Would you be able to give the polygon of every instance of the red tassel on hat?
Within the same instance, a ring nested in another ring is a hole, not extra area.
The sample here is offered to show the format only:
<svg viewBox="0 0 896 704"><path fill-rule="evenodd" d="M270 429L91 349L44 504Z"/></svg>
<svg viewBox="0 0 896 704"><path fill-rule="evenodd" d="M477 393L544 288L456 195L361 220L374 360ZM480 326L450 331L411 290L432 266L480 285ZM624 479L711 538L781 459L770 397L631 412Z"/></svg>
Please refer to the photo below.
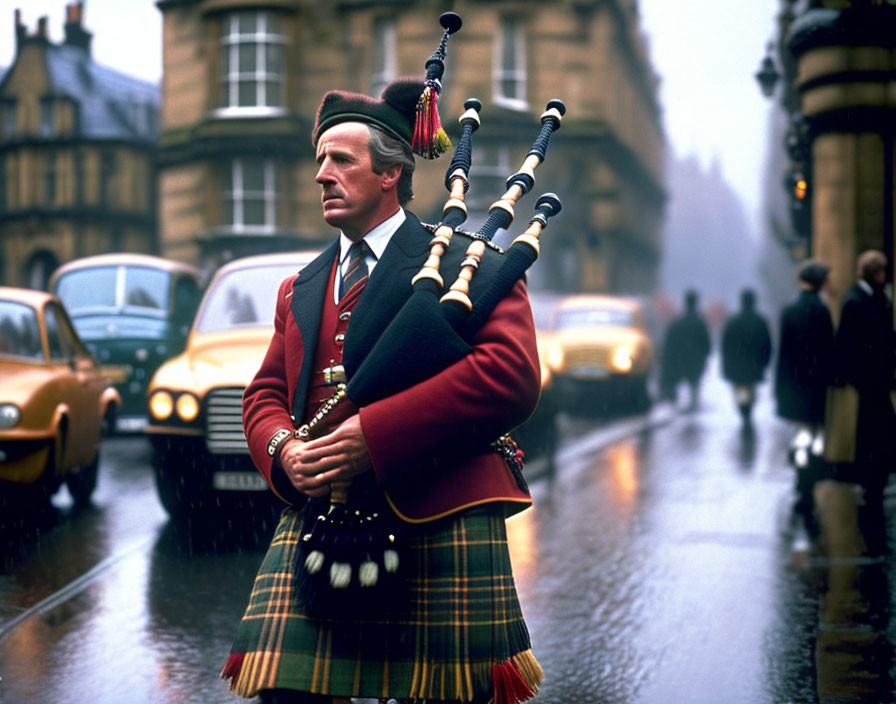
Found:
<svg viewBox="0 0 896 704"><path fill-rule="evenodd" d="M427 81L426 86L419 98L416 107L415 123L412 141L412 148L415 153L429 159L434 159L451 148L451 141L441 124L437 106L440 93L438 81Z"/></svg>

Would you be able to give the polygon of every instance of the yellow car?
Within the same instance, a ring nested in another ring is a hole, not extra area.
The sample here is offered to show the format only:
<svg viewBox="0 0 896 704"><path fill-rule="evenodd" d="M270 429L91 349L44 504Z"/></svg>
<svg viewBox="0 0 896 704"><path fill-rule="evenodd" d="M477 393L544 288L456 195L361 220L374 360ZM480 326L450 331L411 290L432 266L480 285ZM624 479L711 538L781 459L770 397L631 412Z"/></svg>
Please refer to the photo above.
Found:
<svg viewBox="0 0 896 704"><path fill-rule="evenodd" d="M318 254L314 251L244 257L220 267L207 288L190 331L184 352L161 365L148 385L148 424L145 430L151 441L156 488L163 507L177 522L206 515L222 506L260 503L275 506L274 496L252 463L242 425L241 407L243 391L259 368L273 333L276 292L282 280L300 270Z"/></svg>
<svg viewBox="0 0 896 704"><path fill-rule="evenodd" d="M561 407L584 405L590 410L605 412L622 407L643 411L650 406L647 384L653 361L653 348L648 330L646 313L643 303L635 298L600 295L575 295L563 299L556 304L542 345L546 350L545 362L551 373Z"/></svg>
<svg viewBox="0 0 896 704"><path fill-rule="evenodd" d="M52 294L26 289L0 287L0 444L0 509L15 507L22 494L41 499L54 495L64 481L77 505L88 504L97 482L100 440L105 429L114 424L115 415L121 404L120 396L104 376L75 331L61 302Z"/></svg>

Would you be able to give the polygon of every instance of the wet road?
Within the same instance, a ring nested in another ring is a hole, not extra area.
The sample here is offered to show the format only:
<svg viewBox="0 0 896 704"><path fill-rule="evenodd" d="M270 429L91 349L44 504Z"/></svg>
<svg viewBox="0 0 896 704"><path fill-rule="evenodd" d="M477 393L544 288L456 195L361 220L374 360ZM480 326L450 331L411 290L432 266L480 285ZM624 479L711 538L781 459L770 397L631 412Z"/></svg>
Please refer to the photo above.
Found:
<svg viewBox="0 0 896 704"><path fill-rule="evenodd" d="M533 480L536 507L508 522L518 588L546 679L536 703L597 702L894 702L889 674L896 626L890 624L892 561L868 557L855 526L855 494L848 485L827 485L818 493L827 544L823 555L807 553L788 522L792 470L784 462L791 429L773 418L767 390L763 388L753 436L742 434L727 388L708 377L700 410L688 415L657 406L649 418L618 419L608 424L565 419L554 477ZM0 701L14 704L85 700L94 704L238 702L218 677L267 540L236 524L194 541L173 532L155 496L145 443L137 437L106 440L94 509L75 514L61 491L55 513L0 544Z"/></svg>

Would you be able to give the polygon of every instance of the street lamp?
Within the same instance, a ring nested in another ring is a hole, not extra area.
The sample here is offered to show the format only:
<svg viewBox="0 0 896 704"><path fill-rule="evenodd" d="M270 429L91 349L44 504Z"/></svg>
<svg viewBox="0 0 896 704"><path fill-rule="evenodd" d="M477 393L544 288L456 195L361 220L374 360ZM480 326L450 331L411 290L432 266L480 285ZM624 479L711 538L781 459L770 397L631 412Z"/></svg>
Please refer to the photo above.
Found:
<svg viewBox="0 0 896 704"><path fill-rule="evenodd" d="M794 258L805 257L810 247L811 233L811 139L809 127L799 108L799 96L793 87L792 79L794 70L792 58L786 51L782 42L782 53L776 56L775 50L778 45L777 41L769 41L766 46L766 53L760 63L758 71L754 74L764 98L774 98L778 82L784 77L785 84L778 99L787 116L787 130L782 142L791 163L784 173L783 184L788 197L791 231L790 236L782 240ZM785 36L794 19L792 8L795 0L782 0L782 10L779 16L779 42Z"/></svg>
<svg viewBox="0 0 896 704"><path fill-rule="evenodd" d="M767 44L767 53L760 63L760 67L755 76L759 84L762 94L766 97L771 97L774 93L774 91L780 77L772 57L772 43Z"/></svg>

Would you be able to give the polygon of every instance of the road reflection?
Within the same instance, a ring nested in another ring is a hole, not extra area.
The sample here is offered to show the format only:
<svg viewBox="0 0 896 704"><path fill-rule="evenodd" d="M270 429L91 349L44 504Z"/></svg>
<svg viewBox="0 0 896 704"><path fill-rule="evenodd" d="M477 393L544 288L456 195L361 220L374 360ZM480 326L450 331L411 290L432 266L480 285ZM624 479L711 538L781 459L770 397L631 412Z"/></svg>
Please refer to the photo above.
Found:
<svg viewBox="0 0 896 704"><path fill-rule="evenodd" d="M145 592L148 617L145 633L154 657L156 690L165 693L166 701L178 702L195 700L197 693L204 692L206 701L218 701L226 698L226 683L208 675L220 671L228 655L230 644L247 602L253 581L271 536L267 529L260 529L248 521L236 521L201 535L180 533L170 522L159 533L151 552L148 583Z"/></svg>
<svg viewBox="0 0 896 704"><path fill-rule="evenodd" d="M814 562L822 584L815 655L816 662L818 700L823 703L893 701L894 683L891 673L894 662L894 650L890 632L892 610L889 567L883 556L869 550L867 545L879 543L878 536L863 534L859 527L866 507L859 505L859 495L855 485L827 481L819 483L815 491L816 508L821 526L823 556ZM867 530L882 529L878 526L869 526Z"/></svg>

